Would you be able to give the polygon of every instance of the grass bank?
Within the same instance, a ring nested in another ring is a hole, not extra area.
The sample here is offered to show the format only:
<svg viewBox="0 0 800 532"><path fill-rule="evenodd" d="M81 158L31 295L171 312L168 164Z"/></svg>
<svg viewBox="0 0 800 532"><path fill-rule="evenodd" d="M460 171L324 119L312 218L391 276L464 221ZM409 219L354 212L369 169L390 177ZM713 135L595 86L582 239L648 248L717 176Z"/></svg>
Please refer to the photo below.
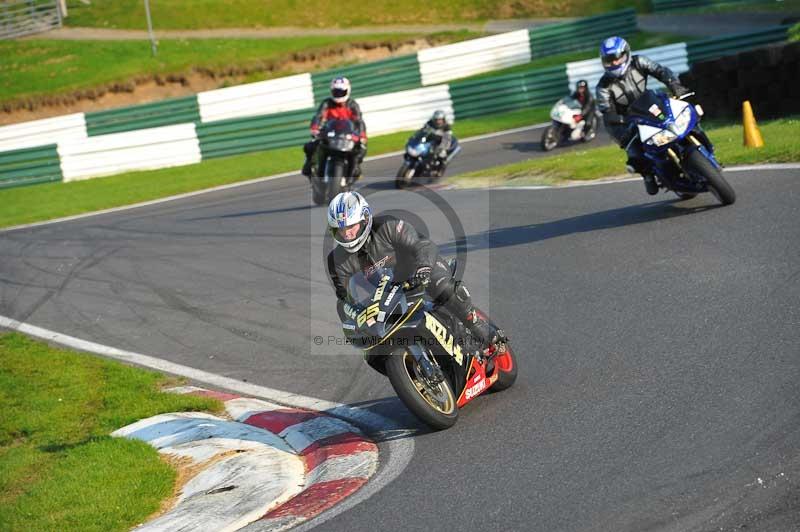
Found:
<svg viewBox="0 0 800 532"><path fill-rule="evenodd" d="M326 60L326 65L333 66L348 48L362 50L396 46L425 35L374 34L359 36L325 36L260 39L160 39L157 57L152 57L148 41L86 41L8 40L0 41L0 56L7 59L0 62L0 102L40 96L50 96L117 83L131 85L137 78L188 74L193 71L207 72L218 78L217 84L223 84L226 75L242 73L245 79L237 79L236 83L255 81L301 72L316 70L320 60ZM469 32L450 32L427 35L432 42L443 43L468 39L477 35Z"/></svg>
<svg viewBox="0 0 800 532"><path fill-rule="evenodd" d="M129 173L108 177L69 183L52 183L0 190L0 227L29 223L121 206L290 171L299 171L303 158L300 146L208 160L194 165L150 171ZM540 108L518 111L484 118L459 121L455 125L454 131L461 138L528 125L547 120L549 109ZM411 131L371 138L368 155L377 155L402 149Z"/></svg>
<svg viewBox="0 0 800 532"><path fill-rule="evenodd" d="M155 449L142 442L110 437L111 432L133 422L159 413L194 410L219 410L222 406L215 400L160 392L158 387L168 381L162 376L89 355L55 348L14 333L0 335L0 396L4 412L0 419L0 529L6 531L55 530L105 531L130 529L158 510L163 500L172 495L175 471L159 458Z"/></svg>
<svg viewBox="0 0 800 532"><path fill-rule="evenodd" d="M570 17L591 15L628 7L636 7L642 10L650 8L648 0L574 0L555 2L543 0L409 0L402 2L379 0L359 4L351 8L343 8L341 4L324 0L306 0L300 3L293 0L224 0L161 0L150 4L155 29L194 29L238 27L246 28L291 26L321 28L334 27L369 26L397 24L430 24L467 22L526 17ZM146 29L145 11L142 0L96 0L90 3L80 0L69 0L67 24L71 26L134 29Z"/></svg>
<svg viewBox="0 0 800 532"><path fill-rule="evenodd" d="M493 168L452 177L448 181L463 187L541 184L546 185L556 185L567 181L596 179L620 175L624 173L625 156L621 149L614 145L572 151ZM726 166L745 164L792 162L800 161L800 139L796 134L800 127L800 116L760 123L760 127L766 146L760 149L747 148L742 145L743 137L742 128L739 124L709 129L708 133L715 146L718 159Z"/></svg>

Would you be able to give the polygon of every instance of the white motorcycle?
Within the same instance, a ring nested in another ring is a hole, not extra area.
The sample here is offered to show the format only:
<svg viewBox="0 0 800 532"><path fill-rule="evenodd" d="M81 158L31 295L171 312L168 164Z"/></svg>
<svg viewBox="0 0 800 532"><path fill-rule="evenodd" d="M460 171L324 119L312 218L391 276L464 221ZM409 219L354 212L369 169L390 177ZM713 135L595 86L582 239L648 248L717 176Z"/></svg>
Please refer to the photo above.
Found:
<svg viewBox="0 0 800 532"><path fill-rule="evenodd" d="M544 151L550 151L561 144L572 141L590 142L596 137L597 115L593 113L579 121L575 121L575 116L581 114L582 107L579 101L571 97L566 97L559 100L553 107L550 114L553 123L545 129L541 141L541 146Z"/></svg>

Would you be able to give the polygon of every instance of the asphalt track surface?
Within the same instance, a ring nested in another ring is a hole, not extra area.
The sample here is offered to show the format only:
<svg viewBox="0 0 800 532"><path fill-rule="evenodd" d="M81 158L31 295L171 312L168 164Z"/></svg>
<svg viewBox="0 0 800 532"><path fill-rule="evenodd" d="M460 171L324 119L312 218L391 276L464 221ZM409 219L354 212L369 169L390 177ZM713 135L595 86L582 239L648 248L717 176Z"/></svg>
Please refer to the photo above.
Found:
<svg viewBox="0 0 800 532"><path fill-rule="evenodd" d="M424 194L392 191L385 179L365 178L362 189L378 211L411 212L414 224L437 240L444 255L457 252L461 225L466 245L465 278L475 298L511 335L520 366L520 378L511 390L481 397L465 408L454 429L431 434L398 402L386 379L369 369L356 351L326 339L338 335L331 290L321 268L324 210L312 207L304 178L280 179L141 208L0 234L0 314L39 326L257 384L364 407L391 418L404 428L386 438L415 438L415 456L401 476L365 502L321 524L316 530L739 530L797 530L800 523L800 305L800 170L733 172L728 177L740 197L734 206L720 208L709 194L682 203L666 194L647 197L639 181L552 190L437 191L458 216L456 225ZM538 132L525 132L468 144L454 172L531 156ZM368 165L372 175L392 173L400 159L384 159Z"/></svg>

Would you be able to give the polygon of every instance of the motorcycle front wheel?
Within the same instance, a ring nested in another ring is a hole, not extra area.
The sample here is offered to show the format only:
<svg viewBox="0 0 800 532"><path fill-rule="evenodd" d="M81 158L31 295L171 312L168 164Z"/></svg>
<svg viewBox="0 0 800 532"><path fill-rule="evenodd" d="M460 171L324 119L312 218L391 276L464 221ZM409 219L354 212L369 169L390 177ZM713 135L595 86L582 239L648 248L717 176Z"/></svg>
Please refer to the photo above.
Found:
<svg viewBox="0 0 800 532"><path fill-rule="evenodd" d="M724 205L732 205L736 200L736 194L719 169L718 169L697 149L691 151L688 155L686 163L687 169L692 175L701 176L707 181L710 192Z"/></svg>
<svg viewBox="0 0 800 532"><path fill-rule="evenodd" d="M342 191L342 182L344 174L344 161L338 158L336 158L328 162L326 169L329 170L327 189L327 201L329 202Z"/></svg>
<svg viewBox="0 0 800 532"><path fill-rule="evenodd" d="M542 136L541 142L541 146L544 151L550 151L556 147L559 143L558 134L554 125L549 125L545 130Z"/></svg>
<svg viewBox="0 0 800 532"><path fill-rule="evenodd" d="M408 161L404 161L397 173L395 183L395 188L400 189L408 187L411 183L415 173L415 169Z"/></svg>
<svg viewBox="0 0 800 532"><path fill-rule="evenodd" d="M386 360L386 372L393 387L398 396L408 409L423 422L435 430L440 430L448 428L454 425L458 417L457 399L447 379L437 384L430 383L425 377L419 364L411 353L407 350L393 352Z"/></svg>

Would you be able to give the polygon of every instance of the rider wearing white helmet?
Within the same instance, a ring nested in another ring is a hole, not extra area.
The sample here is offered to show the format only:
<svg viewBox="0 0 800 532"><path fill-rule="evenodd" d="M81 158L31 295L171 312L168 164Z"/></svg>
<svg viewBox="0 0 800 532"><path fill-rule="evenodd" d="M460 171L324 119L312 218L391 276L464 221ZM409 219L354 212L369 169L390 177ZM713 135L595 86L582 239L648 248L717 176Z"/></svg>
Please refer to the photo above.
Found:
<svg viewBox="0 0 800 532"><path fill-rule="evenodd" d="M314 158L319 142L319 134L320 130L328 119L350 120L354 122L357 134L354 138L356 145L355 151L356 157L356 166L354 174L357 178L361 176L361 164L365 156L367 139L366 128L360 108L356 101L350 98L351 94L351 84L347 77L336 77L331 82L331 96L322 101L310 125L312 140L304 145L304 150L306 157L301 173L310 178L312 174Z"/></svg>
<svg viewBox="0 0 800 532"><path fill-rule="evenodd" d="M634 137L622 118L627 114L628 108L646 89L649 75L654 77L669 87L677 97L689 92L681 84L676 75L668 68L644 56L631 54L630 44L620 37L611 37L601 42L600 57L605 71L596 88L597 107L604 116L604 122L610 135L624 148L630 143L628 151L628 166L643 176L647 192L653 196L659 189L652 172L650 164L644 156L640 140L629 141Z"/></svg>
<svg viewBox="0 0 800 532"><path fill-rule="evenodd" d="M396 279L408 279L413 287L424 287L435 303L444 306L456 317L462 321L484 348L505 338L504 333L479 317L472 303L470 295L463 283L454 279L448 266L438 255L438 248L432 241L419 235L411 224L391 216L374 216L370 207L363 196L356 192L344 192L337 195L330 203L327 214L328 228L337 245L327 257L327 270L339 300L337 307L341 318L349 317L354 319L360 310L348 298L347 287L351 276L359 272L370 272L382 267L394 268Z"/></svg>

